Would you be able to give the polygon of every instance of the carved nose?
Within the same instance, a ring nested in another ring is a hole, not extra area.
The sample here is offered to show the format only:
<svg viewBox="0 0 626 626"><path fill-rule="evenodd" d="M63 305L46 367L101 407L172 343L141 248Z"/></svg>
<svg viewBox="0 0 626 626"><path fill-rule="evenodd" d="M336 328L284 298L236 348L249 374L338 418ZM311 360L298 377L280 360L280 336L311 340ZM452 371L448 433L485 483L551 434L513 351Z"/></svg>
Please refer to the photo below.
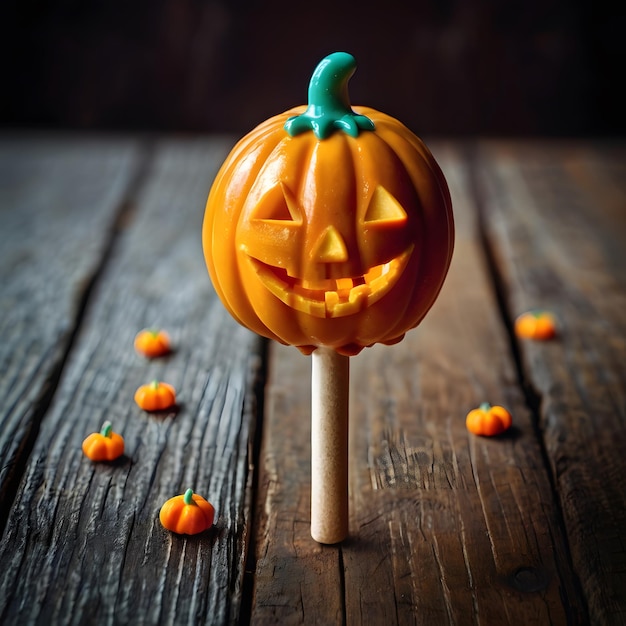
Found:
<svg viewBox="0 0 626 626"><path fill-rule="evenodd" d="M339 263L348 261L348 251L345 243L341 235L334 226L328 226L319 237L313 248L313 259L318 262L323 263Z"/></svg>

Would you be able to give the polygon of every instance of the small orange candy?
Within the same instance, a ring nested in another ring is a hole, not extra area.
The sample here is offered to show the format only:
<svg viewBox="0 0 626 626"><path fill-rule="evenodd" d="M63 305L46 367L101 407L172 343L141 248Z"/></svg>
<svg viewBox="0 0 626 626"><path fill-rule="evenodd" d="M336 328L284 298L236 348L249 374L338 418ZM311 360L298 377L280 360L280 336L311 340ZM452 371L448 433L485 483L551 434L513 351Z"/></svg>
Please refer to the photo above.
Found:
<svg viewBox="0 0 626 626"><path fill-rule="evenodd" d="M166 529L181 534L197 534L209 528L213 525L215 510L212 504L201 496L194 494L192 489L188 489L184 494L171 498L165 502L160 511L159 517L162 524Z"/></svg>
<svg viewBox="0 0 626 626"><path fill-rule="evenodd" d="M116 459L124 453L124 440L122 436L112 431L112 427L110 421L105 421L100 432L91 434L83 441L82 450L87 457L94 461L111 461Z"/></svg>
<svg viewBox="0 0 626 626"><path fill-rule="evenodd" d="M474 434L484 436L493 436L498 435L509 429L512 423L512 416L504 407L496 405L492 406L488 403L482 403L479 408L471 410L467 415L466 420L466 426L468 430Z"/></svg>
<svg viewBox="0 0 626 626"><path fill-rule="evenodd" d="M159 411L168 409L174 406L176 402L176 393L174 387L167 383L156 380L148 384L140 386L135 393L134 397L135 401L140 408L146 411Z"/></svg>
<svg viewBox="0 0 626 626"><path fill-rule="evenodd" d="M163 330L155 329L144 329L137 334L134 340L134 346L136 351L140 354L149 358L153 358L166 355L171 351L171 347L169 335Z"/></svg>
<svg viewBox="0 0 626 626"><path fill-rule="evenodd" d="M515 320L515 332L518 337L522 338L540 340L548 340L556 337L556 319L551 313L541 310L534 310L522 314Z"/></svg>

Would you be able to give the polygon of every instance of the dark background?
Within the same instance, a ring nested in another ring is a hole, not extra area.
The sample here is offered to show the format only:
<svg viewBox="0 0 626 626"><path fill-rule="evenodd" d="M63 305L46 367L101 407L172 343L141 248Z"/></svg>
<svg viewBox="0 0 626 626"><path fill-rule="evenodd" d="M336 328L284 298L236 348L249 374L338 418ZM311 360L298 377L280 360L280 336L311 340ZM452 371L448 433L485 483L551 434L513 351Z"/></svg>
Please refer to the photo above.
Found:
<svg viewBox="0 0 626 626"><path fill-rule="evenodd" d="M34 128L244 133L265 118L306 101L308 79L317 62L330 51L345 50L357 57L358 70L351 82L352 103L370 105L400 119L419 134L435 135L580 136L623 136L626 21L621 1L609 11L605 2L552 0L501 1L493 0L392 0L316 3L309 1L261 0L14 0L0 4L0 67L2 71L0 121L5 128Z"/></svg>

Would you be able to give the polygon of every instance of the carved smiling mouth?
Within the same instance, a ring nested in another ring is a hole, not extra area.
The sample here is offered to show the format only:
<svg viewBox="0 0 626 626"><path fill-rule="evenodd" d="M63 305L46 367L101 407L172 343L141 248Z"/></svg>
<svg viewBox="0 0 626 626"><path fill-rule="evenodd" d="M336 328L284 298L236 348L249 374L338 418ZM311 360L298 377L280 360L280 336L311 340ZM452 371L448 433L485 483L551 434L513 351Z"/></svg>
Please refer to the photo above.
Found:
<svg viewBox="0 0 626 626"><path fill-rule="evenodd" d="M413 245L404 253L388 262L371 268L365 275L351 278L329 279L314 281L303 280L289 276L284 269L268 265L253 257L249 257L255 271L266 288L288 306L296 310L321 318L341 317L353 314L372 305L390 291L404 270L413 249Z"/></svg>

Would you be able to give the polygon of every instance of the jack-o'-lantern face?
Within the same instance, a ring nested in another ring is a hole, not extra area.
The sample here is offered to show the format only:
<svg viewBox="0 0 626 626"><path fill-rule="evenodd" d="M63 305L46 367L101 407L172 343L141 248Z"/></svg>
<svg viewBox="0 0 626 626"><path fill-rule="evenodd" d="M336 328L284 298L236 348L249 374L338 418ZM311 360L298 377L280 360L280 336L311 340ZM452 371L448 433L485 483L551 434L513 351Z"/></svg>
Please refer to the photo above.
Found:
<svg viewBox="0 0 626 626"><path fill-rule="evenodd" d="M329 346L344 354L354 354L375 342L394 343L420 321L435 300L449 266L454 241L450 199L445 180L431 154L416 136L394 119L372 109L356 107L349 113L368 128L352 132L335 132L321 138L312 132L290 134L284 130L287 122L305 117L310 108L300 107L265 122L238 143L221 168L208 199L203 230L205 257L216 291L236 319L258 333L309 352L317 346Z"/></svg>
<svg viewBox="0 0 626 626"><path fill-rule="evenodd" d="M343 220L336 219L330 224L324 210L316 210L315 206L301 207L294 193L282 182L267 191L257 204L253 199L249 218L245 207L238 231L237 242L239 248L247 257L258 279L272 294L289 307L320 318L329 318L351 315L372 305L391 290L404 270L415 246L409 239L407 227L408 217L406 212L393 196L382 186L377 186L359 216L346 210Z"/></svg>

